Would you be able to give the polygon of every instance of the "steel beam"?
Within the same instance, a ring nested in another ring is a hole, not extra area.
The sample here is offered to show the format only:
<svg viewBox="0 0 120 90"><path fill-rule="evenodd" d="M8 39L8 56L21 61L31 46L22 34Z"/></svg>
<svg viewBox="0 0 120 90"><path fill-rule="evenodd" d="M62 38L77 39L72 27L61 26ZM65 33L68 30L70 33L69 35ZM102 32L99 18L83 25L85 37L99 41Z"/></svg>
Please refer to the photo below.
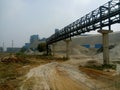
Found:
<svg viewBox="0 0 120 90"><path fill-rule="evenodd" d="M108 30L111 30L111 25L114 24L119 23L120 21L120 0L112 0L108 2L98 8L87 14L79 19L78 19L74 22L66 26L59 31L59 32L52 35L45 41L47 41L47 45L50 45L51 44L59 41L62 40L73 37L74 36L79 35L83 33L89 32L93 30L102 30L102 28L108 26Z"/></svg>

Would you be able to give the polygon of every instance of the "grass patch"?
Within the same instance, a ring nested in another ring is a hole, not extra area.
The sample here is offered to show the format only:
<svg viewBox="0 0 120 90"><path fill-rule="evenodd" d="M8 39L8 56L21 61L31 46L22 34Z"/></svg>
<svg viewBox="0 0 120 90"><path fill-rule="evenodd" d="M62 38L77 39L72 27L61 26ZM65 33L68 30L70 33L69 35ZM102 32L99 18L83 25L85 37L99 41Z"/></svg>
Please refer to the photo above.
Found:
<svg viewBox="0 0 120 90"><path fill-rule="evenodd" d="M55 57L51 55L26 55L27 59L33 58L45 60L51 60L64 61L69 60L65 57Z"/></svg>
<svg viewBox="0 0 120 90"><path fill-rule="evenodd" d="M23 77L27 72L28 74L28 72L30 69L39 65L41 65L52 62L53 61L63 62L66 59L64 58L59 58L51 56L39 55L26 55L22 53L19 53L15 54L15 57L21 61L19 62L0 62L0 90L17 90L17 89L23 78L20 77ZM9 56L11 55L7 55L5 56ZM13 89L10 89L11 88Z"/></svg>
<svg viewBox="0 0 120 90"><path fill-rule="evenodd" d="M98 66L94 65L90 66L85 66L88 68L97 69L98 70L111 69L116 70L116 65L112 64L108 64L110 65L102 65Z"/></svg>
<svg viewBox="0 0 120 90"><path fill-rule="evenodd" d="M14 88L15 89L16 85L17 87L19 80L18 82L16 78L21 76L18 70L17 69L21 67L22 67L22 65L17 63L11 63L5 64L7 63L1 63L0 61L0 90L14 90L10 88ZM12 84L11 82L12 80Z"/></svg>
<svg viewBox="0 0 120 90"><path fill-rule="evenodd" d="M17 87L18 87L20 81L16 78L18 78L26 74L28 71L26 68L23 70L23 66L25 66L31 64L29 60L24 59L24 58L19 56L17 59L22 60L19 62L0 62L0 90L15 90L16 88ZM12 88L14 89L11 89Z"/></svg>
<svg viewBox="0 0 120 90"><path fill-rule="evenodd" d="M3 63L0 63L0 80L4 80L5 82L5 80L14 79L18 76L19 76L19 72L18 74L17 68L19 68L23 66L23 65L16 63L11 63L7 64Z"/></svg>
<svg viewBox="0 0 120 90"><path fill-rule="evenodd" d="M16 57L20 57L25 58L27 57L27 55L21 52L17 52L19 53L16 53Z"/></svg>

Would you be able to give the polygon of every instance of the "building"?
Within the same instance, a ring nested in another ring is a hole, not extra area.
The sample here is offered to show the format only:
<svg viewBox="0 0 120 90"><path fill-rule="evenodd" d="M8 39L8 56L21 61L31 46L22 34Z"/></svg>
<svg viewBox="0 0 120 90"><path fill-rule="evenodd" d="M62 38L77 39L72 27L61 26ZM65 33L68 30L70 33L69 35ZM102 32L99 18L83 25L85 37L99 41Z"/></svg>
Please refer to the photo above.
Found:
<svg viewBox="0 0 120 90"><path fill-rule="evenodd" d="M38 49L37 48L40 43L40 41L33 41L35 42L31 43L29 48L34 51Z"/></svg>
<svg viewBox="0 0 120 90"><path fill-rule="evenodd" d="M0 52L3 52L3 47L0 47Z"/></svg>
<svg viewBox="0 0 120 90"><path fill-rule="evenodd" d="M23 47L27 50L37 51L37 48L40 43L45 43L46 42L46 38L44 37L41 39L39 39L39 35L33 35L31 36L30 37L30 43L25 43L25 45Z"/></svg>
<svg viewBox="0 0 120 90"><path fill-rule="evenodd" d="M25 44L24 48L27 49L29 49L30 45L30 43L25 43Z"/></svg>
<svg viewBox="0 0 120 90"><path fill-rule="evenodd" d="M55 33L59 33L59 29L55 29Z"/></svg>
<svg viewBox="0 0 120 90"><path fill-rule="evenodd" d="M30 43L32 43L36 41L39 41L39 35L33 35L31 36L30 37Z"/></svg>
<svg viewBox="0 0 120 90"><path fill-rule="evenodd" d="M40 39L41 42L46 42L46 38L42 37L44 38Z"/></svg>
<svg viewBox="0 0 120 90"><path fill-rule="evenodd" d="M6 52L11 53L16 53L20 51L21 49L22 48L15 47L11 48L13 47L8 47Z"/></svg>

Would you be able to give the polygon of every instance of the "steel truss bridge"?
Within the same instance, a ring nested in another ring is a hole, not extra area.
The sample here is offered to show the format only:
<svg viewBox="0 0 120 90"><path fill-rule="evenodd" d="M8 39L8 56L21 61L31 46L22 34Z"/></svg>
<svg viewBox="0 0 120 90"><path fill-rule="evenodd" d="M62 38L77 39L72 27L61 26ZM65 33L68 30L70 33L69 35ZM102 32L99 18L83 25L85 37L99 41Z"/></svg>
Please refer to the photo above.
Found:
<svg viewBox="0 0 120 90"><path fill-rule="evenodd" d="M46 40L47 46L51 44L59 41L62 40L73 37L74 36L79 35L86 32L90 32L90 31L99 29L102 30L102 28L107 26L109 31L110 29L111 31L111 25L116 23L120 23L120 0L112 0L108 2L96 9L82 17L74 22L66 26L54 34L52 35Z"/></svg>

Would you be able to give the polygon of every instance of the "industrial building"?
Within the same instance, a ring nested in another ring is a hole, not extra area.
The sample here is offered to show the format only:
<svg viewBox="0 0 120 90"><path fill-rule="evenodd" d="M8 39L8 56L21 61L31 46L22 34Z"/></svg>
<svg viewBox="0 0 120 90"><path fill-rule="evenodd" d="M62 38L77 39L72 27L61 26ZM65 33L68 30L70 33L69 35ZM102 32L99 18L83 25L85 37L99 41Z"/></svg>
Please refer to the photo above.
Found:
<svg viewBox="0 0 120 90"><path fill-rule="evenodd" d="M4 51L2 46L1 48L0 46L0 52L3 52Z"/></svg>
<svg viewBox="0 0 120 90"><path fill-rule="evenodd" d="M21 49L22 48L15 47L11 48L13 47L8 47L6 52L11 53L16 53L20 51Z"/></svg>

